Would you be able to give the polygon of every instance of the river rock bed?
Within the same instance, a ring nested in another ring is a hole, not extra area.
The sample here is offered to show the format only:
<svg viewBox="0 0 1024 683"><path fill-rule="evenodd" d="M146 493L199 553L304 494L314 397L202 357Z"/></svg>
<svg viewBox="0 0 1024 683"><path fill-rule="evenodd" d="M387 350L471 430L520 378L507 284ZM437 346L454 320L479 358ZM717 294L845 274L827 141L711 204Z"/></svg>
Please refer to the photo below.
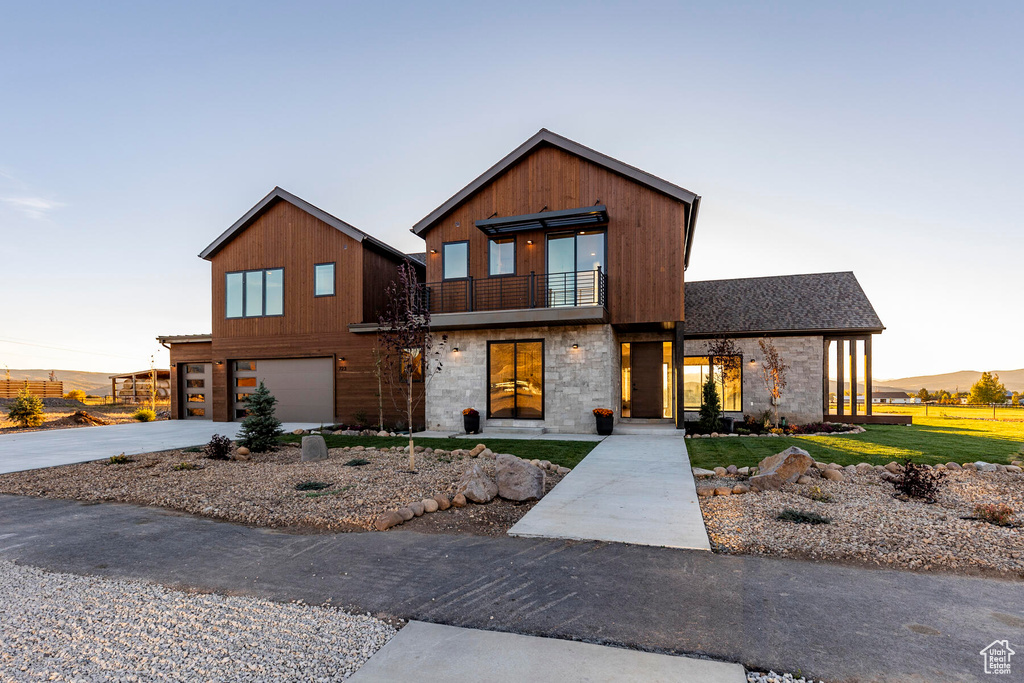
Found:
<svg viewBox="0 0 1024 683"><path fill-rule="evenodd" d="M952 570L1024 577L1024 507L1024 475L1012 472L949 471L934 504L894 498L894 486L883 479L885 475L871 468L860 473L848 467L841 482L815 476L806 484L785 484L781 490L741 495L703 497L699 499L712 546L717 552L799 557L916 570ZM972 517L975 505L982 503L1003 503L1017 511L1017 526L1003 527L963 517ZM775 519L786 507L811 512L832 519L829 524L801 524ZM717 476L700 481L701 486L721 487L734 486L741 477Z"/></svg>
<svg viewBox="0 0 1024 683"><path fill-rule="evenodd" d="M425 451L417 454L417 473L408 472L408 453L404 450L365 448L361 446L330 449L326 461L300 462L300 448L285 446L274 452L250 455L246 461L210 460L201 453L182 449L128 456L132 462L117 465L101 461L0 475L0 493L152 505L235 522L268 527L309 527L337 531L371 530L380 514L439 494L454 496L456 482L472 463L478 464L489 477L495 477L494 457L472 457L469 452ZM458 520L464 520L470 533L502 535L531 508L533 504L497 500L454 515L439 511L430 517L450 516L453 521L444 520L412 526L424 531L458 531ZM329 484L322 490L297 491L295 485L311 481ZM552 471L546 472L546 492L559 482L564 475ZM354 460L369 460L368 465L345 465ZM494 511L478 512L494 506Z"/></svg>

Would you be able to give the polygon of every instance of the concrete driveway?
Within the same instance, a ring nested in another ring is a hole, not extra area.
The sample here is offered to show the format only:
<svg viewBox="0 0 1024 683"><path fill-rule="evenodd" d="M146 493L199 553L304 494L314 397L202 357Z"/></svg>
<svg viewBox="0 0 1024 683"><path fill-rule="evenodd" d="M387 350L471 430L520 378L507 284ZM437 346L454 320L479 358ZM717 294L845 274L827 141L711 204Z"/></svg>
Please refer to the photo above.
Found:
<svg viewBox="0 0 1024 683"><path fill-rule="evenodd" d="M206 444L215 433L234 438L242 423L235 423L189 420L166 420L146 423L127 423L114 425L0 434L0 473L6 473L102 459L122 453L129 455ZM321 425L309 423L288 423L283 426L288 431L298 428L310 429Z"/></svg>

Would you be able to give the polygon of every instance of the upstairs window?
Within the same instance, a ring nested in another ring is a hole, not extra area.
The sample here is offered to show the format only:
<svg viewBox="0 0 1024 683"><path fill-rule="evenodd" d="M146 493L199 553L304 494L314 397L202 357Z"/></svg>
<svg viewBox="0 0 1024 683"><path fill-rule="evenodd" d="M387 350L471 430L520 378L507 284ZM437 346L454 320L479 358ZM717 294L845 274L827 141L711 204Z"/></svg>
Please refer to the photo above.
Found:
<svg viewBox="0 0 1024 683"><path fill-rule="evenodd" d="M468 241L455 242L445 243L442 248L443 276L444 280L457 279L463 279L468 277Z"/></svg>
<svg viewBox="0 0 1024 683"><path fill-rule="evenodd" d="M227 318L278 316L283 315L283 268L247 271L226 274L226 302L225 313Z"/></svg>
<svg viewBox="0 0 1024 683"><path fill-rule="evenodd" d="M511 275L515 274L515 262L516 242L514 237L509 237L490 240L489 247L489 276Z"/></svg>
<svg viewBox="0 0 1024 683"><path fill-rule="evenodd" d="M326 263L314 265L315 297L330 296L335 296L335 263Z"/></svg>

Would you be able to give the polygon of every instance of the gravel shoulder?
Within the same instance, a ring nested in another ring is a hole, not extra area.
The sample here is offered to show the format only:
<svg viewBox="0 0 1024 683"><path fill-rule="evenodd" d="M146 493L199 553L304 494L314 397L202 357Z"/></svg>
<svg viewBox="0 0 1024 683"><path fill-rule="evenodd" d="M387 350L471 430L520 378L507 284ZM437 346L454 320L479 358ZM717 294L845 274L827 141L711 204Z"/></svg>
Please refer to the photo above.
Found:
<svg viewBox="0 0 1024 683"><path fill-rule="evenodd" d="M8 418L9 405L14 399L0 399L0 434L88 427L94 425L77 421L73 417L76 411L85 411L90 416L108 424L116 424L134 422L133 414L140 408L147 408L149 405L87 405L76 400L53 398L44 398L44 423L38 427L22 427ZM157 403L157 419L168 419L169 415L165 404Z"/></svg>
<svg viewBox="0 0 1024 683"><path fill-rule="evenodd" d="M50 573L0 560L0 673L0 679L8 681L66 680L204 680L237 681L293 680L323 681L348 677L398 632L391 624L367 615L352 615L328 606L276 603L256 598L177 592L149 583Z"/></svg>
<svg viewBox="0 0 1024 683"><path fill-rule="evenodd" d="M490 477L494 477L495 459L442 452L417 453L417 473L409 473L407 452L359 447L329 449L329 459L317 462L301 462L299 448L286 446L273 453L253 454L248 461L222 461L206 459L202 453L181 449L131 456L133 462L115 465L101 461L0 475L0 493L93 501L112 501L158 506L218 519L264 527L349 531L373 530L375 521L381 514L437 494L454 495L457 482L470 463L478 463ZM410 520L406 528L428 533L465 533L494 536L503 535L535 504L495 500L486 505L471 505L461 509L453 508ZM294 486L312 480L330 485L319 491L297 491ZM545 490L553 488L563 476L548 471ZM348 467L345 463L358 459L369 460L369 464Z"/></svg>
<svg viewBox="0 0 1024 683"><path fill-rule="evenodd" d="M981 521L962 519L973 515L976 503L1005 503L1018 512L1017 523L1022 521L1024 506L1024 475L1000 472L949 471L935 504L893 498L893 486L883 480L877 470L862 474L844 472L846 481L828 481L812 468L813 481L809 484L787 484L779 491L700 498L700 503L713 549L724 553L765 555L829 561L912 570L942 570L1024 579L1024 527L1001 527ZM775 519L785 507L813 512L831 519L829 524L799 524ZM701 486L733 486L738 477L715 477L699 481ZM811 499L812 491L832 497L830 503Z"/></svg>

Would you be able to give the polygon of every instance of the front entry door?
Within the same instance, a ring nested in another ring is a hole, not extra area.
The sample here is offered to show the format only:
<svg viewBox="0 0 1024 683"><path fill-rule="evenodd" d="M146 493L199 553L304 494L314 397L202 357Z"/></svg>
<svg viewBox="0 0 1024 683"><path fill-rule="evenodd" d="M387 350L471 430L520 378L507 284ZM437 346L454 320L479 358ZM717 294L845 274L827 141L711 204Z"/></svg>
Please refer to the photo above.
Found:
<svg viewBox="0 0 1024 683"><path fill-rule="evenodd" d="M631 392L632 402L630 415L634 418L663 418L663 342L635 342L631 344L631 375L632 381Z"/></svg>

